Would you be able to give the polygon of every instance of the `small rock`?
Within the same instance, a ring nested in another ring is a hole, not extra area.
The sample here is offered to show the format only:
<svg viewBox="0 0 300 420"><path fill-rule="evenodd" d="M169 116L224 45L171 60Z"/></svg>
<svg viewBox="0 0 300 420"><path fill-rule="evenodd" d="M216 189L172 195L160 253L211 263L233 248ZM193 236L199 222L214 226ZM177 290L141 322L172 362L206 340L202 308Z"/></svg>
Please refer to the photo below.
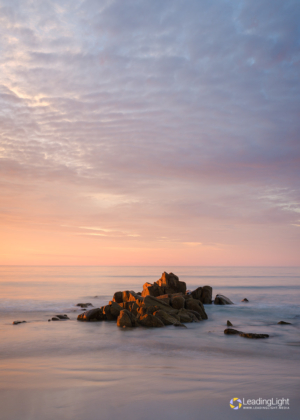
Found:
<svg viewBox="0 0 300 420"><path fill-rule="evenodd" d="M65 313L64 315L58 314L60 315L55 315L55 317L60 319L61 320L69 320L70 319Z"/></svg>
<svg viewBox="0 0 300 420"><path fill-rule="evenodd" d="M248 302L250 301L246 298L245 298L240 302Z"/></svg>
<svg viewBox="0 0 300 420"><path fill-rule="evenodd" d="M242 333L243 332L233 329L229 328L224 330L224 334L229 335L238 335Z"/></svg>
<svg viewBox="0 0 300 420"><path fill-rule="evenodd" d="M17 325L22 323L26 323L26 321L15 321L14 320L13 325Z"/></svg>
<svg viewBox="0 0 300 420"><path fill-rule="evenodd" d="M90 303L78 303L76 306L83 308L86 308L92 306L90 307L94 306Z"/></svg>
<svg viewBox="0 0 300 420"><path fill-rule="evenodd" d="M254 339L267 338L269 338L269 335L268 334L264 334L248 333L241 333L240 336L242 337Z"/></svg>
<svg viewBox="0 0 300 420"><path fill-rule="evenodd" d="M227 326L233 326L233 325L228 319L227 322Z"/></svg>
<svg viewBox="0 0 300 420"><path fill-rule="evenodd" d="M230 299L223 295L219 294L217 294L214 301L214 304L219 305L233 304L233 303Z"/></svg>
<svg viewBox="0 0 300 420"><path fill-rule="evenodd" d="M233 329L229 328L224 330L224 334L231 335L239 335L242 337L254 339L267 338L270 336L267 334L246 333Z"/></svg>
<svg viewBox="0 0 300 420"><path fill-rule="evenodd" d="M281 325L293 325L291 323L283 321L279 321L278 324Z"/></svg>
<svg viewBox="0 0 300 420"><path fill-rule="evenodd" d="M52 321L60 321L60 319L56 317L52 317Z"/></svg>

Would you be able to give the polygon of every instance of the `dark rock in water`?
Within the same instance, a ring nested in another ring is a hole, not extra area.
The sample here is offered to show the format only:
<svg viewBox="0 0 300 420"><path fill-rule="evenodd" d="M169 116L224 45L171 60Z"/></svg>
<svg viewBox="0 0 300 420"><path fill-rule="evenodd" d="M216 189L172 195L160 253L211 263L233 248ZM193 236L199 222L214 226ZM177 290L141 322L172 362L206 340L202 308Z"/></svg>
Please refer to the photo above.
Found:
<svg viewBox="0 0 300 420"><path fill-rule="evenodd" d="M106 316L103 314L103 310L100 308L96 308L85 312L78 315L77 320L91 322L97 321L101 321L106 320Z"/></svg>
<svg viewBox="0 0 300 420"><path fill-rule="evenodd" d="M48 322L51 322L51 319L48 319Z"/></svg>
<svg viewBox="0 0 300 420"><path fill-rule="evenodd" d="M278 324L281 325L293 325L291 323L283 321L279 321Z"/></svg>
<svg viewBox="0 0 300 420"><path fill-rule="evenodd" d="M233 326L233 325L228 319L227 322L227 326Z"/></svg>
<svg viewBox="0 0 300 420"><path fill-rule="evenodd" d="M78 303L76 306L83 308L86 308L94 306L90 303Z"/></svg>
<svg viewBox="0 0 300 420"><path fill-rule="evenodd" d="M61 320L69 320L70 319L65 313L64 315L58 314L60 315L55 315L55 317L60 319Z"/></svg>
<svg viewBox="0 0 300 420"><path fill-rule="evenodd" d="M269 338L269 335L268 334L264 334L248 333L241 333L240 336L243 337L252 339Z"/></svg>
<svg viewBox="0 0 300 420"><path fill-rule="evenodd" d="M248 302L250 301L246 298L245 298L240 302Z"/></svg>
<svg viewBox="0 0 300 420"><path fill-rule="evenodd" d="M57 317L52 317L52 319L51 317L52 321L59 321L61 320Z"/></svg>
<svg viewBox="0 0 300 420"><path fill-rule="evenodd" d="M268 334L264 334L248 333L244 333L244 332L229 328L224 330L224 334L231 335L238 335L242 337L254 339L264 338L268 338L269 336Z"/></svg>
<svg viewBox="0 0 300 420"><path fill-rule="evenodd" d="M187 300L186 301L186 309L198 312L203 320L208 318L203 306L203 305L201 302L201 301L192 298Z"/></svg>
<svg viewBox="0 0 300 420"><path fill-rule="evenodd" d="M239 335L243 332L233 329L229 328L224 330L224 334L231 335Z"/></svg>
<svg viewBox="0 0 300 420"><path fill-rule="evenodd" d="M219 305L233 304L233 302L228 298L223 295L219 294L217 294L214 301L214 304Z"/></svg>
<svg viewBox="0 0 300 420"><path fill-rule="evenodd" d="M26 323L26 321L13 321L13 325L17 325L22 323Z"/></svg>

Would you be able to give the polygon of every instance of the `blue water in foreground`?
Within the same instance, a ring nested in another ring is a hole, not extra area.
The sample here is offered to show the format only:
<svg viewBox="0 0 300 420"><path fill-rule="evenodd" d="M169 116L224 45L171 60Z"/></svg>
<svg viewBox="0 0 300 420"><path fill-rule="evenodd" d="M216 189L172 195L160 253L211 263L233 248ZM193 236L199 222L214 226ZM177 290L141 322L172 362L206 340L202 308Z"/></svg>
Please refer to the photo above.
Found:
<svg viewBox="0 0 300 420"><path fill-rule="evenodd" d="M172 419L232 419L235 415L240 419L298 419L300 398L300 268L206 267L0 267L0 386L1 420L96 419L109 420ZM76 319L81 310L75 305L79 302L91 302L96 308L105 304L117 290L130 290L141 291L143 283L156 281L163 271L174 271L191 291L198 286L212 285L214 294L221 293L230 298L235 305L222 306L205 305L209 320L198 323L187 324L187 329L168 327L148 330L141 328L126 331L118 329L114 322L80 323ZM227 319L240 331L266 333L271 336L264 340L251 340L236 336L223 335ZM246 405L247 399L290 399L286 408ZM72 320L59 322L48 322L49 317L59 313L67 313ZM229 403L232 398L239 398L244 404L237 411L230 408ZM14 320L27 320L26 324L12 325ZM282 319L293 325L277 325ZM245 297L249 299L249 303L240 302Z"/></svg>

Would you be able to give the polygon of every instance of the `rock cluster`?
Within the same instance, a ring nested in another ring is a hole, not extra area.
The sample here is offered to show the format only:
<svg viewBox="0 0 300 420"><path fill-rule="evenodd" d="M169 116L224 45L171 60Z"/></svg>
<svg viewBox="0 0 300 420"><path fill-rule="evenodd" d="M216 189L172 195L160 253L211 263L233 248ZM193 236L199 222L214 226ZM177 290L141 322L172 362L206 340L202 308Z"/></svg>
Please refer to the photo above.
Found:
<svg viewBox="0 0 300 420"><path fill-rule="evenodd" d="M211 303L212 299L212 288L209 286L200 287L187 295L186 290L186 283L178 280L180 279L172 273L169 274L164 272L159 280L154 283L145 283L141 293L137 293L133 291L119 291L115 293L112 300L107 305L100 308L95 308L78 315L78 320L91 322L95 321L112 320L117 321L118 326L124 328L129 328L141 326L146 327L154 327L158 328L167 325L171 325L185 327L183 323L198 322L207 319L207 315L203 307L203 303Z"/></svg>

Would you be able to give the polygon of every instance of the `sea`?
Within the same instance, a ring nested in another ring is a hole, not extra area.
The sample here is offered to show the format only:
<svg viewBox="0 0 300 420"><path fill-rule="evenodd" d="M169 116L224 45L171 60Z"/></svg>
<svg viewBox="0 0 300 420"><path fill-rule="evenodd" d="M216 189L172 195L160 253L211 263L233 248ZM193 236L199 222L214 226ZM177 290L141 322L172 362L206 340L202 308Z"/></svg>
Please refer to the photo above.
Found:
<svg viewBox="0 0 300 420"><path fill-rule="evenodd" d="M0 420L146 420L265 419L299 420L300 413L300 267L81 267L1 266L0 272ZM187 329L172 326L156 329L139 328L127 330L118 328L113 321L87 323L77 321L77 315L83 311L76 303L90 303L96 308L108 303L116 291L128 290L141 291L144 283L157 281L164 271L176 273L190 291L200 286L209 285L213 287L213 296L220 293L231 299L234 305L204 305L209 319L198 323L186 324ZM269 334L269 338L257 340L223 334L228 319L236 329L246 332ZM57 322L47 321L57 314L67 314L71 320ZM291 325L279 325L278 321L286 321ZM12 323L18 320L27 322L17 325ZM245 297L249 303L242 302Z"/></svg>

